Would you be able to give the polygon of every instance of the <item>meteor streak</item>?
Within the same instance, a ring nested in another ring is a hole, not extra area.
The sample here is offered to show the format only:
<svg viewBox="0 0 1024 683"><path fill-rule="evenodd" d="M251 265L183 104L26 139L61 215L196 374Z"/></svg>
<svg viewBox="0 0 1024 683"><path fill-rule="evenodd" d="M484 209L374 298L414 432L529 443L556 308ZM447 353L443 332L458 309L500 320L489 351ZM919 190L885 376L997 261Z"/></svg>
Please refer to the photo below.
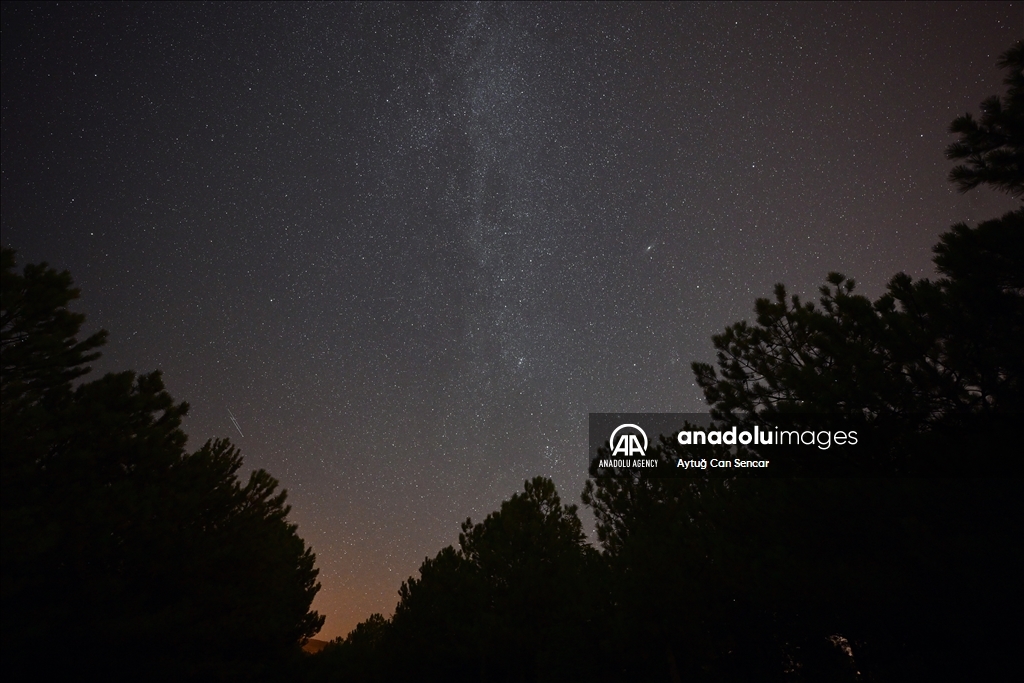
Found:
<svg viewBox="0 0 1024 683"><path fill-rule="evenodd" d="M229 415L232 422L238 432L244 439L244 435L242 432L236 419L228 408Z"/></svg>

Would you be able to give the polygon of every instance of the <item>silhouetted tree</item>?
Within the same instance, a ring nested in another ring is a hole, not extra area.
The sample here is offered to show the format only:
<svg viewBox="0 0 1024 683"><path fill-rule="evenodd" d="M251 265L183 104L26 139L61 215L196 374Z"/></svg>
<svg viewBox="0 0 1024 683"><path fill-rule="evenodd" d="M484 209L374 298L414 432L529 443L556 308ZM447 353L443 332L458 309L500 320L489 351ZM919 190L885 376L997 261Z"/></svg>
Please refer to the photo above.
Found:
<svg viewBox="0 0 1024 683"><path fill-rule="evenodd" d="M1021 381L1024 358L1024 240L1024 208L972 228L961 222L942 235L934 249L939 281L913 280L903 273L893 277L886 294L874 302L853 293L854 282L832 272L822 290L821 308L787 297L783 285L776 285L775 300L760 299L756 302L757 324L737 323L715 338L720 376L711 364L694 363L695 375L718 419L785 412L842 414L847 420L859 417L878 423L896 422L900 431L910 428L913 419L919 432L969 416L1019 413L1023 408ZM950 176L965 192L983 183L1018 196L1024 189L1024 41L1004 53L999 63L1007 70L1008 95L986 99L980 124L968 114L955 119L951 131L962 135L947 151L950 158L966 159L972 167L958 166Z"/></svg>
<svg viewBox="0 0 1024 683"><path fill-rule="evenodd" d="M891 279L887 292L875 302L853 293L854 282L832 272L822 290L821 308L786 295L783 285L776 285L775 300L760 299L756 302L757 324L737 323L712 339L718 352L718 371L710 364L694 363L694 372L717 418L732 421L779 417L783 412L841 416L845 424L869 428L891 446L875 465L876 471L939 467L943 457L956 458L968 444L1006 462L1012 453L1013 417L1024 410L1024 355L1019 350L1024 347L1024 208L972 227L959 223L943 234L934 249L939 280L914 280L902 273ZM957 167L953 179L965 191L984 183L1018 196L1024 185L1024 42L1005 53L999 63L1009 69L1007 96L985 100L981 125L966 115L955 120L952 131L962 133L961 140L949 148L950 157L968 159L974 168Z"/></svg>
<svg viewBox="0 0 1024 683"><path fill-rule="evenodd" d="M587 544L575 506L563 506L552 481L538 476L479 523L464 522L457 549L450 546L424 561L418 574L402 584L394 617L389 621L375 615L316 656L314 680L528 681L577 680L596 668L594 641L601 629L596 574L599 570L596 551Z"/></svg>
<svg viewBox="0 0 1024 683"><path fill-rule="evenodd" d="M37 264L16 273L14 252L4 248L2 283L2 478L2 636L4 672L39 677L86 672L140 680L251 679L268 674L298 652L299 645L318 630L324 619L308 608L318 588L313 555L286 520L285 494L266 471L255 470L244 484L237 479L242 457L227 440L211 441L194 453L187 453L180 423L188 408L167 395L158 372L145 375L124 372L77 384L107 334L102 331L81 342L75 338L85 317L66 308L77 295L69 275Z"/></svg>
<svg viewBox="0 0 1024 683"><path fill-rule="evenodd" d="M481 590L483 602L480 637L481 669L490 673L490 680L537 680L570 672L561 670L568 664L580 665L573 655L583 649L588 629L588 575L597 553L587 544L575 505L563 506L551 480L538 477L525 483L525 490L502 503L501 508L475 525L468 519L463 525L459 540L462 556L471 569Z"/></svg>
<svg viewBox="0 0 1024 683"><path fill-rule="evenodd" d="M359 624L344 638L339 637L329 643L318 653L306 661L306 680L320 682L367 683L373 681L384 681L388 679L389 653L386 647L386 641L389 635L390 620L386 619L378 612Z"/></svg>
<svg viewBox="0 0 1024 683"><path fill-rule="evenodd" d="M589 594L588 573L597 555L587 544L574 506L562 506L552 481L539 477L525 483L525 491L514 495L481 523L464 522L459 539L460 549L445 548L435 559L425 561L418 579L412 578L402 586L393 622L396 636L416 648L414 661L440 656L450 666L460 662L465 668L458 673L472 680L540 680L554 675L568 664L579 664L577 655L583 651L588 633L586 622Z"/></svg>
<svg viewBox="0 0 1024 683"><path fill-rule="evenodd" d="M875 478L704 481L696 480L599 478L587 483L583 500L594 509L604 553L616 579L615 605L624 630L649 634L625 665L644 678L724 680L960 680L1006 676L1013 668L1014 640L1005 627L1022 598L1018 578L1024 568L1022 495L1016 426L1024 406L1021 383L1024 341L1024 210L972 227L958 223L935 246L936 281L894 276L885 294L874 302L855 293L853 280L831 273L817 306L789 296L779 284L773 298L756 301L756 323L739 322L713 338L718 364L694 363L695 374L716 419L729 424L787 421L792 425L820 426L830 421L871 437L871 447L858 453L857 471ZM971 164L953 174L964 190L984 183L1019 196L1024 183L1020 141L1021 46L1017 45L1000 62L1011 69L1008 97L987 99L981 125L964 116L953 127L965 136L951 150ZM656 448L656 457L691 457L694 449L664 441ZM885 478L906 473L946 477Z"/></svg>
<svg viewBox="0 0 1024 683"><path fill-rule="evenodd" d="M1000 58L999 66L1008 70L1004 83L1009 87L1005 97L992 96L981 104L981 119L977 120L969 113L956 118L950 126L950 132L961 136L946 149L947 158L967 161L953 168L949 176L950 181L956 183L963 193L984 183L1017 196L1024 195L1024 104L1024 41L1019 41Z"/></svg>

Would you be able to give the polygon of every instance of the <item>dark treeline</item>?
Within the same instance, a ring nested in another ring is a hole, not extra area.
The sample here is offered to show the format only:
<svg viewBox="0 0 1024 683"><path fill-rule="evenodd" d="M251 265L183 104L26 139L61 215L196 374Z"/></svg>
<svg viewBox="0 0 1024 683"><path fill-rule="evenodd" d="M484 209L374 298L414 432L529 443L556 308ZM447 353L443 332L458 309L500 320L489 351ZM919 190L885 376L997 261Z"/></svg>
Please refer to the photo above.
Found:
<svg viewBox="0 0 1024 683"><path fill-rule="evenodd" d="M831 273L818 304L804 303L778 286L774 299L757 300L755 323L737 323L715 338L717 363L692 366L716 420L739 425L783 416L792 424L826 416L880 437L863 463L871 478L655 479L594 477L581 496L596 516L599 546L588 544L575 506L563 504L550 480L537 477L480 523L464 522L457 547L444 548L401 586L393 617L374 615L314 656L299 651L324 622L309 606L318 589L314 556L288 521L284 494L264 470L240 481L241 455L226 439L187 453L180 422L188 407L167 395L158 373L86 376L106 333L77 340L84 317L67 309L77 295L68 273L33 264L18 272L10 248L2 253L0 584L0 642L4 680L88 680L527 681L934 681L1007 680L1022 667L1019 639L1024 561L1024 479L1003 475L1022 452L1017 420L1024 416L1024 208L998 218L950 228L934 248L939 280L916 280L897 274L874 302L855 293L853 280ZM983 185L1024 197L1024 42L1003 55L1008 94L984 101L981 118L956 118L948 157L960 162L949 176L964 192ZM654 448L657 458L691 457L696 452L664 440Z"/></svg>
<svg viewBox="0 0 1024 683"><path fill-rule="evenodd" d="M853 279L830 273L817 305L788 296L780 284L773 298L756 301L756 323L739 322L714 338L718 362L692 365L715 418L729 425L783 417L792 425L825 417L874 436L861 478L718 479L592 478L582 495L596 516L599 550L586 544L575 506L563 506L550 480L536 478L481 523L464 522L458 548L446 547L403 584L393 618L374 615L308 661L310 681L937 681L1004 680L1024 666L1019 640L1024 562L1024 484L1013 461L1022 457L1018 419L1024 416L1024 209L972 226L955 224L934 248L939 280L916 280L899 273L875 302L855 293ZM981 119L962 115L950 127L960 138L946 153L959 163L949 177L964 192L984 184L1020 198L1024 193L1024 42L1002 56L1008 93L983 102ZM654 455L664 459L703 455L663 439Z"/></svg>
<svg viewBox="0 0 1024 683"><path fill-rule="evenodd" d="M107 332L101 331L80 342L76 337L85 318L67 308L78 295L70 276L38 263L16 272L14 250L2 249L0 365L0 482L0 669L5 680L136 680L140 681L277 680L291 671L301 656L301 644L320 629L324 618L308 609L317 591L315 557L286 519L289 509L276 481L265 470L254 471L245 483L237 479L242 456L227 440L216 440L189 454L180 424L189 406L175 402L164 389L160 374L115 373L89 381L87 363L97 358Z"/></svg>
<svg viewBox="0 0 1024 683"><path fill-rule="evenodd" d="M186 437L179 427L188 405L176 402L165 392L159 372L142 375L124 371L88 381L88 362L97 358L107 335L103 330L80 342L76 337L85 317L66 308L78 295L69 275L39 264L16 271L14 250L2 250L0 418L2 422L0 572L0 665L5 680L138 680L155 681L276 679L299 661L301 643L320 629L324 618L308 609L317 591L315 557L286 519L289 509L275 479L261 469L240 482L241 454L226 440L211 441L192 454L185 450Z"/></svg>

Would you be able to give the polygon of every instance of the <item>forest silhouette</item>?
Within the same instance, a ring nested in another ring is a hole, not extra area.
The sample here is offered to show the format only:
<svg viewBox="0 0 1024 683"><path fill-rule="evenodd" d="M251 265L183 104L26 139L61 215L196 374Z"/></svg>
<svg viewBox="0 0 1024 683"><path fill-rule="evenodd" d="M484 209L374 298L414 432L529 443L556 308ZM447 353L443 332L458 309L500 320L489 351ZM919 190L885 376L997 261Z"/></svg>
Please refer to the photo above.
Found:
<svg viewBox="0 0 1024 683"><path fill-rule="evenodd" d="M592 477L581 497L596 518L598 547L588 543L576 506L563 504L551 480L537 476L481 522L464 521L457 545L444 548L401 585L393 617L375 614L313 656L300 651L324 621L310 606L317 591L315 557L287 518L286 496L262 469L240 481L241 453L227 440L213 440L189 454L180 424L188 408L166 394L159 373L86 376L107 333L77 340L85 317L67 308L78 295L69 275L40 264L17 270L14 250L2 252L2 553L2 670L11 680L102 676L111 680L499 681L933 681L1004 680L1018 670L1024 509L1018 420L1024 408L1024 207L975 225L955 224L934 246L935 281L897 274L876 301L859 295L851 278L829 273L818 303L803 302L778 285L773 297L755 301L755 322L738 322L713 338L717 361L692 365L714 419L735 426L782 419L795 426L830 419L874 435L860 477L712 478ZM967 114L953 121L950 180L963 192L986 186L1020 199L1024 194L1024 41L1002 55L1007 93L983 101L979 119ZM688 447L662 440L655 457L690 457Z"/></svg>
<svg viewBox="0 0 1024 683"><path fill-rule="evenodd" d="M289 509L275 479L263 470L253 471L245 484L238 479L242 456L228 440L211 440L194 453L185 451L186 436L179 426L189 406L174 401L165 390L159 372L143 375L125 371L83 381L107 336L103 330L79 342L76 337L85 317L66 308L78 295L67 272L59 273L43 263L16 273L14 250L2 249L0 418L2 422L0 573L0 642L5 680L243 680L276 679L300 657L299 645L319 630L325 618L308 609L317 591L315 557L286 519Z"/></svg>

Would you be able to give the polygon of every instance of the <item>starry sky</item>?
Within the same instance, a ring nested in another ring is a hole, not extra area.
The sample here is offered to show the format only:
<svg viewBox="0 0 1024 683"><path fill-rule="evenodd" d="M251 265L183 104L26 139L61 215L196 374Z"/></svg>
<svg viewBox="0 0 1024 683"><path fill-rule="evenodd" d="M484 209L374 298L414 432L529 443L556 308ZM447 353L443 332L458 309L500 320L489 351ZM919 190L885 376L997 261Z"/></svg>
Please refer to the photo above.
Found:
<svg viewBox="0 0 1024 683"><path fill-rule="evenodd" d="M996 217L1014 202L984 189L960 196L946 180L949 121L1003 89L996 57L1024 34L1022 3L872 4L292 4L3 4L2 38L2 240L25 260L69 269L84 293L76 308L111 335L97 371L161 369L171 395L192 405L185 426L193 449L214 435L233 438L251 467L267 468L288 491L299 533L317 552L322 589L313 606L328 617L320 638L341 636L372 612L392 613L401 581L457 536L461 520L482 518L536 474L553 477L564 500L577 503L586 476L587 412L699 412L705 408L688 364L714 358L710 336L751 315L753 303L777 282L810 297L832 269L857 278L861 292L876 297L895 272L933 277L930 247L953 222Z"/></svg>

